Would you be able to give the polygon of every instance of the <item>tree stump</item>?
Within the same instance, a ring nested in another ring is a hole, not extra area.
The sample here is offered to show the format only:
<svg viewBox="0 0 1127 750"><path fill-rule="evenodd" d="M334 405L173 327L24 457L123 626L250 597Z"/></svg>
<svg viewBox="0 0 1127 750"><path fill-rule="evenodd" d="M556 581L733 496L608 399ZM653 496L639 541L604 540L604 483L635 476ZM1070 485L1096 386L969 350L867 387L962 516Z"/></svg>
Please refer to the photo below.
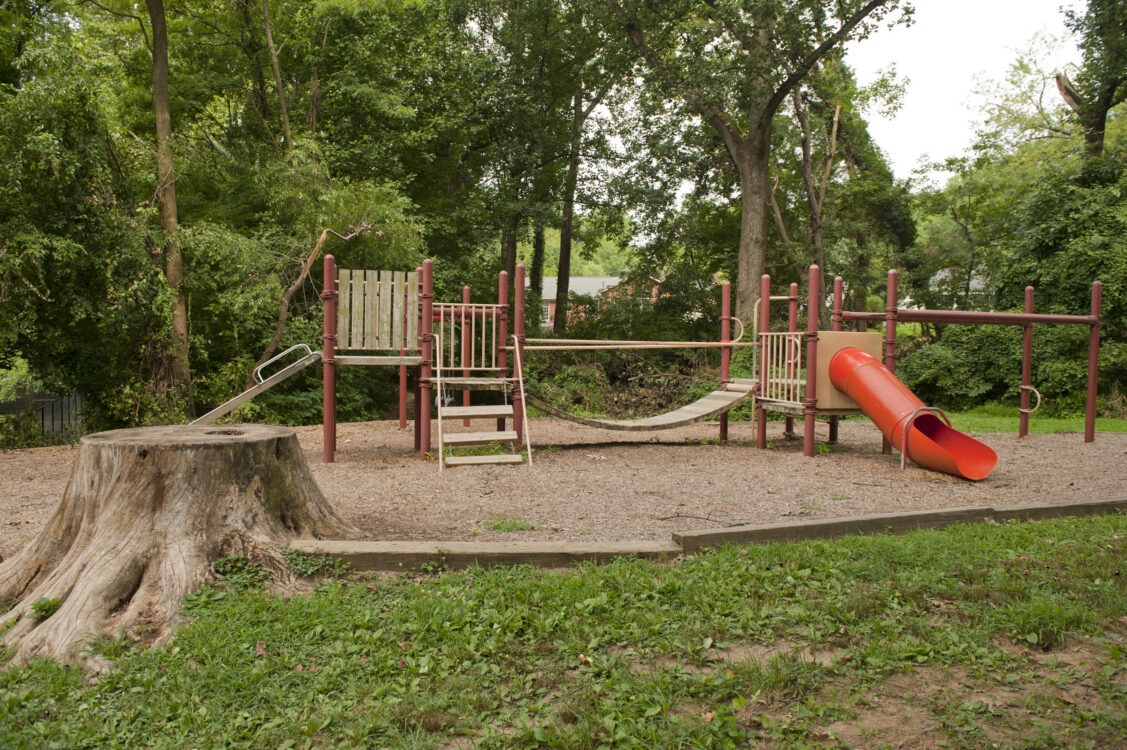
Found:
<svg viewBox="0 0 1127 750"><path fill-rule="evenodd" d="M14 620L4 639L9 655L21 663L35 656L51 656L67 662L83 659L83 644L100 634L135 633L141 628L153 642L167 640L186 595L196 592L212 575L211 562L224 556L241 555L257 561L284 583L293 582L278 548L295 537L353 538L360 533L331 508L314 482L293 430L274 426L243 424L220 426L170 426L109 431L83 437L61 504L39 536L0 567L0 629ZM36 620L31 605L43 599L61 601L56 612Z"/></svg>

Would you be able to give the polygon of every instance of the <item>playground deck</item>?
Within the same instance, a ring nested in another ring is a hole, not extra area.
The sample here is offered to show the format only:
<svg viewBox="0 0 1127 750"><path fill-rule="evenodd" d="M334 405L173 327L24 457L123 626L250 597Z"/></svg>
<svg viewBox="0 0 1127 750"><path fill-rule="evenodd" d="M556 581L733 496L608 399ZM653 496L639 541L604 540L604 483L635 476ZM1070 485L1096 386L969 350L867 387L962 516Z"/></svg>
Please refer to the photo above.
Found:
<svg viewBox="0 0 1127 750"><path fill-rule="evenodd" d="M879 453L879 434L870 422L848 421L841 424L841 445L831 454L804 460L801 439L783 440L781 422L767 424L774 451L754 449L754 424L732 423L730 446L700 444L716 439L716 425L699 424L655 434L610 432L551 419L535 419L532 426L539 449L532 468L474 466L439 474L432 463L417 460L410 431L398 431L395 421L340 425L337 464L322 465L319 426L296 429L315 477L327 497L344 516L376 538L408 540L551 542L668 541L673 533L744 523L767 523L964 506L1016 506L1031 503L1061 503L1124 497L1127 480L1127 434L1101 433L1095 443L1083 444L1081 435L988 435L983 439L999 453L999 468L984 481L973 483L911 466L901 473L898 456ZM0 452L0 555L9 556L40 530L61 499L76 449L59 447Z"/></svg>

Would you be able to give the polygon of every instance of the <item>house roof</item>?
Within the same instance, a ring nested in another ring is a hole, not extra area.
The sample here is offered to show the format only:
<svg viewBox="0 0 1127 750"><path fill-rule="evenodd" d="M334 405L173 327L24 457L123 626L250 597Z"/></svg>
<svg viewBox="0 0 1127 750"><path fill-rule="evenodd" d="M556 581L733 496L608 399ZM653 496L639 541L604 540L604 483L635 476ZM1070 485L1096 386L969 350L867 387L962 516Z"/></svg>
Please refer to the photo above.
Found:
<svg viewBox="0 0 1127 750"><path fill-rule="evenodd" d="M574 277L569 278L569 293L587 296L597 296L608 289L618 285L621 280L619 277ZM557 290L557 276L544 276L542 296L546 300L555 298ZM530 286L530 280L526 277L526 288Z"/></svg>

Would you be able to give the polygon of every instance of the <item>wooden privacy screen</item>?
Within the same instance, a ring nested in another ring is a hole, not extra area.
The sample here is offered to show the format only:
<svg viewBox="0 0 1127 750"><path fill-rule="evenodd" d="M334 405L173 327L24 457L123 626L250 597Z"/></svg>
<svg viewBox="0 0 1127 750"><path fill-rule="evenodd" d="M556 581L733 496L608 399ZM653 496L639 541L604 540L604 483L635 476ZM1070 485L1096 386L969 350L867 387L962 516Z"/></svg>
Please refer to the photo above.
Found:
<svg viewBox="0 0 1127 750"><path fill-rule="evenodd" d="M415 351L418 347L418 303L419 289L417 272L356 270L340 268L338 274L337 350L402 350Z"/></svg>

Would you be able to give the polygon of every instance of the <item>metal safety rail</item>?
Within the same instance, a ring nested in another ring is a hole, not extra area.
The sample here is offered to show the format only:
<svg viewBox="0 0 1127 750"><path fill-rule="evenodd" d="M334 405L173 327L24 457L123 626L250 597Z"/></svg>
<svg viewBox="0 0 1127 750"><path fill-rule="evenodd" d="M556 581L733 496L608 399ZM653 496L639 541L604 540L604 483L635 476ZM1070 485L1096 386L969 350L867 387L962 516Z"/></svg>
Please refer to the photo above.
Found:
<svg viewBox="0 0 1127 750"><path fill-rule="evenodd" d="M239 406L310 365L322 359L322 351L313 352L308 345L298 344L287 349L256 368L253 374L256 384L190 423L194 425L201 424L208 424L229 413ZM296 350L303 350L305 353L303 357L267 378L262 377L263 370Z"/></svg>
<svg viewBox="0 0 1127 750"><path fill-rule="evenodd" d="M759 334L760 346L759 351L761 379L758 396L759 400L801 406L805 389L805 374L803 368L803 334L798 332L765 332Z"/></svg>

